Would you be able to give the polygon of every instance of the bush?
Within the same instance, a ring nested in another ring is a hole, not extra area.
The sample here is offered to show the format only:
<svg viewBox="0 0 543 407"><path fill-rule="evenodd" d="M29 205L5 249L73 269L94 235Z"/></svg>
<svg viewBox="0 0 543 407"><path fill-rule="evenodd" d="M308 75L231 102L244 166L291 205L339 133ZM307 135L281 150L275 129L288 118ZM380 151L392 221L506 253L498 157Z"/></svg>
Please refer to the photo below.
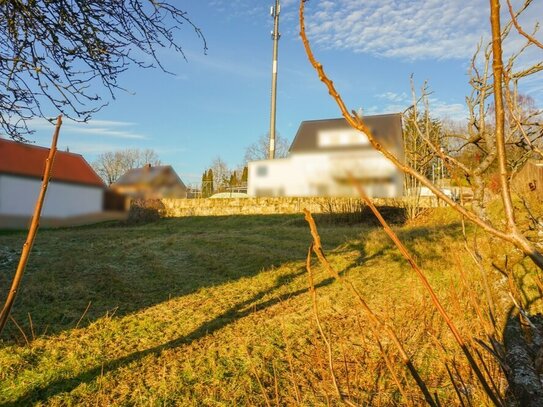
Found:
<svg viewBox="0 0 543 407"><path fill-rule="evenodd" d="M128 223L143 223L154 222L160 219L161 215L161 211L165 208L163 204L160 199L134 199L131 203L127 219Z"/></svg>
<svg viewBox="0 0 543 407"><path fill-rule="evenodd" d="M346 200L342 199L337 200L332 198L321 205L322 210L322 214L316 214L315 218L320 221L327 222L331 224L366 224L374 226L381 225L369 207L359 198L354 198ZM395 224L403 224L406 219L406 211L404 207L388 206L379 206L379 210L384 218L390 223Z"/></svg>

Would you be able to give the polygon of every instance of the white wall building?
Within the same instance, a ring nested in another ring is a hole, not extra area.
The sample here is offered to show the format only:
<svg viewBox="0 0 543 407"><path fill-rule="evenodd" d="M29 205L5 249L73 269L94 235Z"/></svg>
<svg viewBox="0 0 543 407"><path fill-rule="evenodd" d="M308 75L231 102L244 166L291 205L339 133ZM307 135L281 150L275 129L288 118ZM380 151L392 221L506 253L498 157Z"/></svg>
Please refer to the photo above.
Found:
<svg viewBox="0 0 543 407"><path fill-rule="evenodd" d="M249 162L248 185L248 195L253 196L359 196L352 180L361 183L369 196L387 198L400 197L403 193L403 174L391 163L371 146L365 134L351 128L344 119L335 119L308 121L302 122L289 150L289 157L282 159ZM376 139L403 160L403 140L400 113L387 115L369 116L364 118L367 125L371 128Z"/></svg>
<svg viewBox="0 0 543 407"><path fill-rule="evenodd" d="M42 218L59 219L102 212L105 186L103 182L81 155L58 151L56 155L51 178L42 211ZM0 139L0 218L30 218L33 213L35 205L41 186L41 179L49 149L8 140Z"/></svg>

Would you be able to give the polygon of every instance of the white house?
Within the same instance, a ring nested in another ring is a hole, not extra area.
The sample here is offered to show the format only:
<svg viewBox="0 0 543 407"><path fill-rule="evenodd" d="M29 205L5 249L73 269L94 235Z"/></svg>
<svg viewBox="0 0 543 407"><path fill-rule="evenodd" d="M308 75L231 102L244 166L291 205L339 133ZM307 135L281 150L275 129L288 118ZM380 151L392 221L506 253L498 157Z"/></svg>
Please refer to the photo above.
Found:
<svg viewBox="0 0 543 407"><path fill-rule="evenodd" d="M103 182L81 155L59 151L56 154L50 182L42 211L42 218L60 219L98 213L103 211L103 206L105 186ZM50 149L3 139L0 139L0 227L3 220L16 219L30 219L33 212L40 188L46 159Z"/></svg>
<svg viewBox="0 0 543 407"><path fill-rule="evenodd" d="M351 128L344 118L307 121L302 122L289 150L289 157L282 159L249 162L248 191L249 196L359 196L353 184L352 179L363 184L367 195L374 197L400 197L403 193L403 174L391 163L371 146L365 134ZM364 121L371 129L377 141L386 147L402 160L404 152L403 145L401 114L387 114L383 115L364 117Z"/></svg>

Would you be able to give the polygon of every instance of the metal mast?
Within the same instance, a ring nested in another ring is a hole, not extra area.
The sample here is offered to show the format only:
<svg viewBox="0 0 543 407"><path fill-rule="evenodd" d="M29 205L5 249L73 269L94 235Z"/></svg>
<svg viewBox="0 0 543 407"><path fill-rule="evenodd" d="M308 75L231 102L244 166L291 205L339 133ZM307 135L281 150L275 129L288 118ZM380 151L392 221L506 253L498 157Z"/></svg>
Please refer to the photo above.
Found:
<svg viewBox="0 0 543 407"><path fill-rule="evenodd" d="M275 0L275 6L271 6L271 14L274 19L274 30L272 31L273 49L272 81L271 100L270 136L269 145L269 159L274 159L275 155L275 135L276 113L276 104L277 82L277 71L278 49L278 42L280 37L279 28L280 0Z"/></svg>

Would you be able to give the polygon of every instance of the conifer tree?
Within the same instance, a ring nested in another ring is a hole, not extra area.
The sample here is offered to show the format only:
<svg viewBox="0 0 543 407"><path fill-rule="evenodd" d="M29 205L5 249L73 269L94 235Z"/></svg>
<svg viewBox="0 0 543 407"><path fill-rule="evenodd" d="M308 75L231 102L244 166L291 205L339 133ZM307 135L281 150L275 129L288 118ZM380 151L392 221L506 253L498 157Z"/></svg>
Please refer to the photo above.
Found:
<svg viewBox="0 0 543 407"><path fill-rule="evenodd" d="M213 171L214 170L210 169L208 171L207 181L208 189L208 196L211 196L214 192L215 191L214 184L214 178Z"/></svg>
<svg viewBox="0 0 543 407"><path fill-rule="evenodd" d="M242 175L241 178L241 185L245 185L246 187L248 180L248 168L246 165L243 169Z"/></svg>
<svg viewBox="0 0 543 407"><path fill-rule="evenodd" d="M233 171L230 177L229 184L230 187L235 187L239 185L239 181L237 176L237 172L235 171Z"/></svg>
<svg viewBox="0 0 543 407"><path fill-rule="evenodd" d="M207 171L204 171L202 175L201 189L201 193L202 197L206 197L207 191Z"/></svg>

